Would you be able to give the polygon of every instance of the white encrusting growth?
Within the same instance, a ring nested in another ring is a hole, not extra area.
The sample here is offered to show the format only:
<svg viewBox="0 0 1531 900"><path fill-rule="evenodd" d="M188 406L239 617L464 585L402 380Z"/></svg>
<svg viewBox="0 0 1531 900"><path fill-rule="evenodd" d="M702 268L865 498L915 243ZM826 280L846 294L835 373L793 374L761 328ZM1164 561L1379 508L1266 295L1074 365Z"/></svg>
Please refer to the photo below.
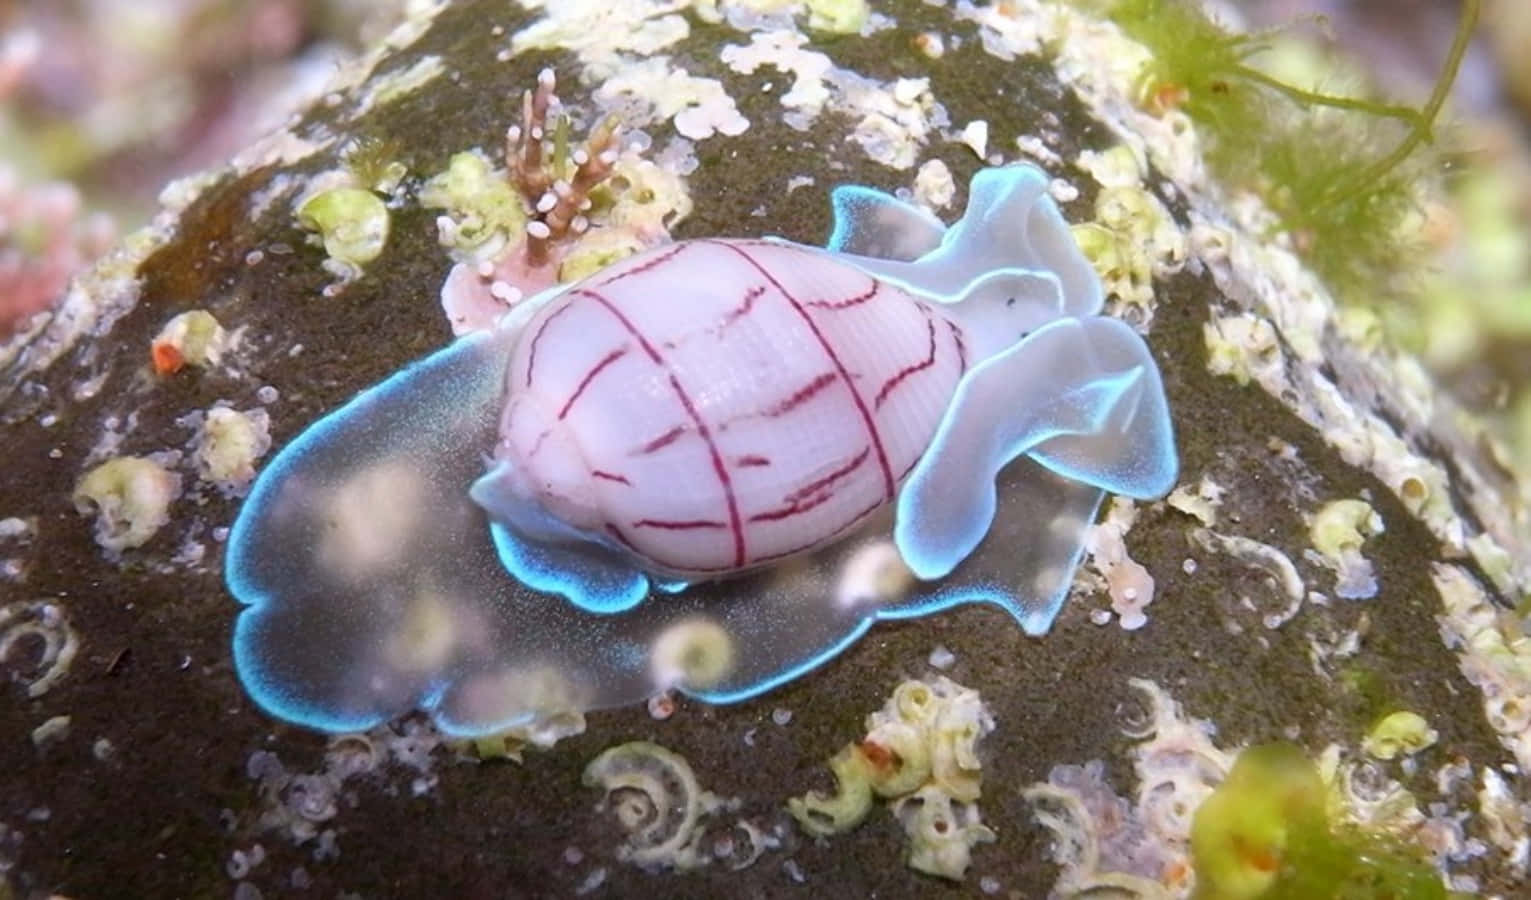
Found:
<svg viewBox="0 0 1531 900"><path fill-rule="evenodd" d="M1306 596L1306 586L1289 556L1275 546L1244 536L1224 534L1205 528L1196 528L1189 535L1198 546L1207 551L1224 553L1266 575L1266 591L1274 594L1275 606L1268 600L1262 603L1251 593L1238 592L1237 597L1244 607L1257 613L1265 628L1275 629L1286 623L1299 611ZM1230 619L1229 627L1236 627Z"/></svg>
<svg viewBox="0 0 1531 900"><path fill-rule="evenodd" d="M981 794L982 765L976 745L995 728L993 717L977 692L940 675L930 679L905 681L897 687L882 708L867 716L865 738L847 745L828 762L837 782L834 795L816 791L788 800L788 810L806 833L820 838L855 829L872 810L875 798L884 798L910 841L906 863L915 870L956 881L965 877L975 845L996 841L997 833L982 823L978 804Z"/></svg>
<svg viewBox="0 0 1531 900"><path fill-rule="evenodd" d="M169 470L157 460L146 457L124 456L113 458L97 466L84 475L74 488L73 501L78 513L95 516L95 534L97 543L110 553L139 547L148 542L169 520L169 506L181 493L181 476Z"/></svg>
<svg viewBox="0 0 1531 900"><path fill-rule="evenodd" d="M1118 617L1122 628L1129 631L1138 629L1147 624L1146 607L1154 601L1155 579L1142 565L1130 558L1123 539L1137 519L1137 508L1129 498L1113 497L1104 520L1090 527L1085 546L1092 564L1103 577L1111 600L1112 610Z"/></svg>
<svg viewBox="0 0 1531 900"><path fill-rule="evenodd" d="M729 806L723 799L701 787L687 759L661 746L647 742L634 742L607 749L586 766L581 783L604 791L600 809L611 813L628 838L617 848L617 859L650 870L664 869L689 870L707 865L714 857L702 845L706 820Z"/></svg>
<svg viewBox="0 0 1531 900"><path fill-rule="evenodd" d="M1365 500L1341 499L1327 504L1314 514L1310 523L1310 536L1315 549L1304 553L1336 573L1335 596L1348 599L1361 599L1373 597L1378 593L1378 583L1372 563L1361 554L1365 540L1384 531L1382 519Z"/></svg>
<svg viewBox="0 0 1531 900"><path fill-rule="evenodd" d="M255 462L270 449L269 416L263 408L240 411L224 406L215 406L204 415L194 441L194 454L200 478L212 483L228 496L243 496L255 475Z"/></svg>
<svg viewBox="0 0 1531 900"><path fill-rule="evenodd" d="M26 696L34 699L43 696L67 674L80 647L80 639L70 623L64 607L60 603L45 601L16 601L0 608L0 662L24 683Z"/></svg>

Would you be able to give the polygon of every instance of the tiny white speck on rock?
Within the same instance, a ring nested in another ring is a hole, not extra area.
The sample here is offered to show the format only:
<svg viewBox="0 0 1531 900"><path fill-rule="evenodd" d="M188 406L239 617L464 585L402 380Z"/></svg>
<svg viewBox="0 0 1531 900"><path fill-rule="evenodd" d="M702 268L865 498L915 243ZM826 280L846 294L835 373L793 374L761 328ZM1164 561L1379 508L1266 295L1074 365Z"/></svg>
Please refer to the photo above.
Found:
<svg viewBox="0 0 1531 900"><path fill-rule="evenodd" d="M805 883L807 879L799 864L793 859L790 858L783 861L782 866L783 870L792 881L799 884Z"/></svg>
<svg viewBox="0 0 1531 900"><path fill-rule="evenodd" d="M657 720L665 720L671 717L676 710L676 701L668 691L649 698L648 703L648 710L651 717Z"/></svg>
<svg viewBox="0 0 1531 900"><path fill-rule="evenodd" d="M955 196L956 186L954 177L944 162L938 159L930 159L919 167L914 181L913 196L916 201L927 208L933 210L941 209L950 205Z"/></svg>
<svg viewBox="0 0 1531 900"><path fill-rule="evenodd" d="M1079 189L1065 179L1055 178L1049 182L1049 193L1058 203L1068 203L1077 199L1079 195Z"/></svg>
<svg viewBox="0 0 1531 900"><path fill-rule="evenodd" d="M64 740L68 735L71 720L69 716L54 716L32 730L31 737L35 746L41 748L52 743Z"/></svg>
<svg viewBox="0 0 1531 900"><path fill-rule="evenodd" d="M950 669L956 660L955 654L943 645L936 645L929 654L928 661L933 668L944 671Z"/></svg>
<svg viewBox="0 0 1531 900"><path fill-rule="evenodd" d="M980 889L984 894L991 895L997 894L1002 888L1001 883L995 878L991 876L985 876L980 879L979 884Z"/></svg>
<svg viewBox="0 0 1531 900"><path fill-rule="evenodd" d="M989 135L989 125L986 120L979 119L968 123L962 130L960 137L961 142L965 144L981 159L986 158Z"/></svg>
<svg viewBox="0 0 1531 900"><path fill-rule="evenodd" d="M580 863L584 858L584 853L580 848L571 845L564 850L562 857L565 863L572 866Z"/></svg>
<svg viewBox="0 0 1531 900"><path fill-rule="evenodd" d="M582 896L590 893L598 889L605 881L607 874L607 870L603 867L592 870L575 890L575 896Z"/></svg>
<svg viewBox="0 0 1531 900"><path fill-rule="evenodd" d="M773 722L779 726L785 726L790 723L793 717L793 712L789 709L780 707L773 710L772 715Z"/></svg>
<svg viewBox="0 0 1531 900"><path fill-rule="evenodd" d="M1111 621L1112 617L1111 611L1103 608L1099 608L1091 610L1089 616L1092 622L1097 625L1106 625Z"/></svg>

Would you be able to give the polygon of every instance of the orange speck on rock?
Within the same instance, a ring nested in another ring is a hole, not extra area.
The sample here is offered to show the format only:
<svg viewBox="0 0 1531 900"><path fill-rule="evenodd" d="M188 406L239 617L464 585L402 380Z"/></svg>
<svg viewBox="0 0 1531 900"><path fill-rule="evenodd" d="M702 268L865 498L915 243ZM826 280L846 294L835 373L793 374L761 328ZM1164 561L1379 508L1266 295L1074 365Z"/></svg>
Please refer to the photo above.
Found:
<svg viewBox="0 0 1531 900"><path fill-rule="evenodd" d="M162 376L173 374L181 369L185 364L185 359L181 351L174 343L167 341L156 341L151 344L151 358L155 373Z"/></svg>

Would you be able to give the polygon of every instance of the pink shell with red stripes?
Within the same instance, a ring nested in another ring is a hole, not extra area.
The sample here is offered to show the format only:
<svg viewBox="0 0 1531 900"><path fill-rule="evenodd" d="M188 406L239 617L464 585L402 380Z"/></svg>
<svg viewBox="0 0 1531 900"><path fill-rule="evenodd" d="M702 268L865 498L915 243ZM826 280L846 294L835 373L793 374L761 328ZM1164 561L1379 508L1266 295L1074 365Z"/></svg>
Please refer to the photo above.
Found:
<svg viewBox="0 0 1531 900"><path fill-rule="evenodd" d="M712 703L738 702L801 675L844 650L874 621L922 616L963 603L996 603L1032 634L1045 633L1065 600L1089 525L1106 490L1147 499L1167 493L1179 473L1171 423L1155 359L1130 325L1100 314L1102 287L1049 194L1049 175L1028 165L975 172L963 216L950 226L880 190L840 185L831 194L835 225L823 249L773 241L702 240L661 248L521 301L494 324L406 366L309 426L267 464L228 535L225 566L230 590L244 605L232 639L237 673L257 704L285 719L334 732L361 732L414 707L426 711L447 734L465 737L553 727L574 712L631 703L674 688ZM885 577L900 562L913 580Z"/></svg>
<svg viewBox="0 0 1531 900"><path fill-rule="evenodd" d="M575 529L604 537L645 561L645 568L682 577L704 577L762 565L831 541L895 498L900 484L927 448L969 363L965 331L939 308L817 248L759 240L698 240L671 245L625 260L565 292L528 321L512 359L497 457L510 463L517 490Z"/></svg>

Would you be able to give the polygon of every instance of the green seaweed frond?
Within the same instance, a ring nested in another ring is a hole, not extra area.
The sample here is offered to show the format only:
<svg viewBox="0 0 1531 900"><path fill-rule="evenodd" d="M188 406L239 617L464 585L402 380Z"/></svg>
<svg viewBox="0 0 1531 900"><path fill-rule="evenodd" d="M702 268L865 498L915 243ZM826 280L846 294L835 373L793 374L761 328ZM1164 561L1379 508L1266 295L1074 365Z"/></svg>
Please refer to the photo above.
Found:
<svg viewBox="0 0 1531 900"><path fill-rule="evenodd" d="M1418 222L1419 184L1441 169L1436 156L1422 152L1433 145L1435 125L1456 75L1478 16L1480 0L1465 0L1456 37L1428 102L1421 108L1305 89L1282 81L1256 66L1257 56L1270 49L1274 33L1233 33L1211 18L1196 0L1076 0L1105 14L1152 53L1153 60L1142 74L1138 101L1150 111L1181 110L1199 125L1212 171L1228 186L1259 192L1279 219L1275 231L1287 232L1312 266L1345 299L1371 300L1402 284L1398 279L1420 255L1410 225Z"/></svg>
<svg viewBox="0 0 1531 900"><path fill-rule="evenodd" d="M1451 897L1425 851L1398 836L1333 819L1328 807L1331 788L1301 748L1285 742L1251 746L1240 753L1225 781L1197 808L1192 823L1191 845L1197 900L1306 900L1323 897L1345 900L1446 900Z"/></svg>
<svg viewBox="0 0 1531 900"><path fill-rule="evenodd" d="M353 140L343 151L344 165L359 185L368 190L389 193L407 171L400 159L402 145L396 138L367 135Z"/></svg>
<svg viewBox="0 0 1531 900"><path fill-rule="evenodd" d="M1399 160L1382 170L1374 165L1388 152L1388 139L1397 139L1397 128L1358 129L1350 118L1322 111L1296 121L1279 139L1271 140L1262 149L1257 170L1262 183L1255 186L1278 217L1277 230L1286 232L1310 266L1345 299L1366 302L1404 285L1409 260L1421 258L1421 240L1416 226L1420 208L1417 183L1429 176L1430 161L1417 156Z"/></svg>

